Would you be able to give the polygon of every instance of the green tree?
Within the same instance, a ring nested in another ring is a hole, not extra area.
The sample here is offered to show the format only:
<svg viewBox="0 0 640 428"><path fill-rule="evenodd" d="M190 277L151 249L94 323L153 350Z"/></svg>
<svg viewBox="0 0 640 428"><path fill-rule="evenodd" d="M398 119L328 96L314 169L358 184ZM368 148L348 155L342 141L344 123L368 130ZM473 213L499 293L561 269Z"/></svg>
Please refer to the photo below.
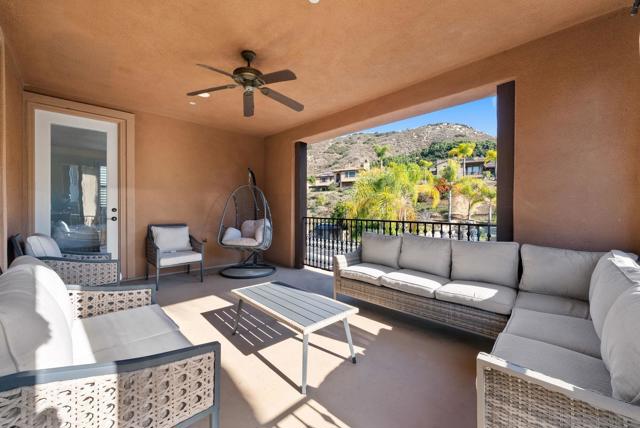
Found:
<svg viewBox="0 0 640 428"><path fill-rule="evenodd" d="M441 179L445 182L445 188L448 194L448 221L451 222L452 218L452 193L454 184L458 181L459 167L458 162L450 159L445 166L441 175Z"/></svg>
<svg viewBox="0 0 640 428"><path fill-rule="evenodd" d="M467 176L463 177L454 184L454 191L464 197L467 203L467 221L470 221L473 209L476 205L484 201L485 201L485 188L488 187L482 179Z"/></svg>
<svg viewBox="0 0 640 428"><path fill-rule="evenodd" d="M460 160L461 159L463 163L463 176L466 175L466 159L473 156L475 150L476 144L473 142L461 142L454 148L449 151L449 156L454 157Z"/></svg>
<svg viewBox="0 0 640 428"><path fill-rule="evenodd" d="M496 167L495 170L495 175L497 179L497 150L493 149L491 149L486 151L484 159L484 164L485 166L491 162L493 162Z"/></svg>
<svg viewBox="0 0 640 428"><path fill-rule="evenodd" d="M489 208L488 219L488 223L491 224L493 220L493 208L497 201L497 191L495 187L490 186L485 183L484 187L481 191L482 196L485 202L488 204Z"/></svg>
<svg viewBox="0 0 640 428"><path fill-rule="evenodd" d="M348 204L343 201L339 201L335 206L330 216L335 219L342 219L347 218L348 214Z"/></svg>
<svg viewBox="0 0 640 428"><path fill-rule="evenodd" d="M307 182L312 185L316 184L316 177L314 176L310 176L308 177L307 178Z"/></svg>
<svg viewBox="0 0 640 428"><path fill-rule="evenodd" d="M388 146L384 145L375 145L373 148L375 154L378 159L379 163L379 165L382 169L384 166L384 161L385 161L388 150Z"/></svg>

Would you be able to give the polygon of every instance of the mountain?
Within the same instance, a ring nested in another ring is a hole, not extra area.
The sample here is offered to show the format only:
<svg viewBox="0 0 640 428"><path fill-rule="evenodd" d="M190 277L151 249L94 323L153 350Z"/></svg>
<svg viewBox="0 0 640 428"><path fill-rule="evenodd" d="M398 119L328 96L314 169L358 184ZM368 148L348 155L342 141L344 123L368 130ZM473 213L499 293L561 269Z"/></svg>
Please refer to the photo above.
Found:
<svg viewBox="0 0 640 428"><path fill-rule="evenodd" d="M407 155L419 152L437 142L468 141L495 141L495 137L463 124L445 123L437 123L406 130L381 133L357 133L345 135L321 142L309 145L308 152L308 175L311 176L336 169L362 165L365 160L373 161L377 158L372 147L378 145L387 145L389 148L387 156Z"/></svg>

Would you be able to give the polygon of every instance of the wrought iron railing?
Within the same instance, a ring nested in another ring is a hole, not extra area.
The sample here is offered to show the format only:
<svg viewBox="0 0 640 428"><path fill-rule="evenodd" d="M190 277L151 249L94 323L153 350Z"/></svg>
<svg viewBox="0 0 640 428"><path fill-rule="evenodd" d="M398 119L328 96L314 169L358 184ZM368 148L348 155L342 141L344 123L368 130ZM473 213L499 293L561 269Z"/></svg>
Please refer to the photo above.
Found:
<svg viewBox="0 0 640 428"><path fill-rule="evenodd" d="M318 217L303 217L304 243L304 265L327 270L332 270L333 256L357 250L363 231L396 235L407 233L438 238L473 241L496 241L496 225L492 224L416 221L404 221L326 218Z"/></svg>

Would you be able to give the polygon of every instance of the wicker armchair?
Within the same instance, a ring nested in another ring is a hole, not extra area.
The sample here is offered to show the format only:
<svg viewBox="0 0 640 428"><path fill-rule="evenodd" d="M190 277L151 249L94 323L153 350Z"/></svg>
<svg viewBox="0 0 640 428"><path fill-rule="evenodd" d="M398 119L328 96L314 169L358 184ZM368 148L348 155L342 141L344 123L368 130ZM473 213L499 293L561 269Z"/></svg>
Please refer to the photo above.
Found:
<svg viewBox="0 0 640 428"><path fill-rule="evenodd" d="M138 427L159 428L188 425L209 416L211 427L219 427L220 377L220 343L213 342L131 359L18 372L0 377L0 427L68 427L73 428L108 427ZM146 285L96 287L67 286L75 318L87 318L149 305L154 301L155 287Z"/></svg>
<svg viewBox="0 0 640 428"><path fill-rule="evenodd" d="M113 260L110 253L72 252L60 253L60 257L42 256L31 254L21 235L17 234L10 238L11 246L14 258L27 254L33 255L51 267L62 279L65 284L72 284L84 286L94 286L117 285L120 283L120 265L118 260ZM54 240L44 235L37 235L42 239L49 239L53 245L57 245Z"/></svg>
<svg viewBox="0 0 640 428"><path fill-rule="evenodd" d="M148 281L149 275L149 265L154 266L156 270L156 287L159 286L160 269L165 268L172 268L181 266L185 266L188 274L190 273L191 264L199 263L200 267L200 282L204 281L205 240L200 241L190 234L188 234L188 226L185 224L149 224L147 230L146 243L145 247L146 251L146 264L145 277ZM185 228L185 241L188 235L188 244L185 245L186 248L174 248L172 244L169 249L161 248L155 240L153 232L154 228L179 230Z"/></svg>

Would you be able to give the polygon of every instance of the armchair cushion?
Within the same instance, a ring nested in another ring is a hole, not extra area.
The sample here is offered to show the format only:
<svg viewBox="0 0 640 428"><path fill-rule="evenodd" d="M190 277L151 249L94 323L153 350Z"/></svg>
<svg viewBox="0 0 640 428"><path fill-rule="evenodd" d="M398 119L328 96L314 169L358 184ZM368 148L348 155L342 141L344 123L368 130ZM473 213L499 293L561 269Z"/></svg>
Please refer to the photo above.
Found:
<svg viewBox="0 0 640 428"><path fill-rule="evenodd" d="M202 259L202 254L194 251L177 251L175 252L167 253L159 255L159 267L167 267L185 264L190 263L200 262Z"/></svg>
<svg viewBox="0 0 640 428"><path fill-rule="evenodd" d="M399 264L401 268L416 270L425 272L442 277L449 277L451 272L451 242L449 239L433 238L405 233L402 237L401 253L399 259Z"/></svg>
<svg viewBox="0 0 640 428"><path fill-rule="evenodd" d="M58 245L54 239L46 235L40 234L35 234L27 237L25 244L25 253L34 257L62 257L61 251Z"/></svg>
<svg viewBox="0 0 640 428"><path fill-rule="evenodd" d="M73 342L73 364L85 364L106 361L111 361L137 357L186 347L191 345L179 331L178 327L164 312L158 305L150 305L124 311L114 312L89 318L75 319L71 331Z"/></svg>
<svg viewBox="0 0 640 428"><path fill-rule="evenodd" d="M188 226L151 226L152 233L154 242L161 252L191 250L191 246L189 236L189 231Z"/></svg>
<svg viewBox="0 0 640 428"><path fill-rule="evenodd" d="M402 236L396 236L386 235L369 232L365 232L362 237L362 262L388 266L395 269L399 268L398 262L402 243Z"/></svg>
<svg viewBox="0 0 640 428"><path fill-rule="evenodd" d="M519 287L522 290L571 298L583 300L588 300L590 278L599 259L604 253L571 250L524 244L521 249L521 253L523 272Z"/></svg>
<svg viewBox="0 0 640 428"><path fill-rule="evenodd" d="M558 379L581 388L601 393L607 396L611 396L611 387L610 376L602 360L581 353L543 342L506 333L501 333L495 343L492 354L509 362L520 366Z"/></svg>

